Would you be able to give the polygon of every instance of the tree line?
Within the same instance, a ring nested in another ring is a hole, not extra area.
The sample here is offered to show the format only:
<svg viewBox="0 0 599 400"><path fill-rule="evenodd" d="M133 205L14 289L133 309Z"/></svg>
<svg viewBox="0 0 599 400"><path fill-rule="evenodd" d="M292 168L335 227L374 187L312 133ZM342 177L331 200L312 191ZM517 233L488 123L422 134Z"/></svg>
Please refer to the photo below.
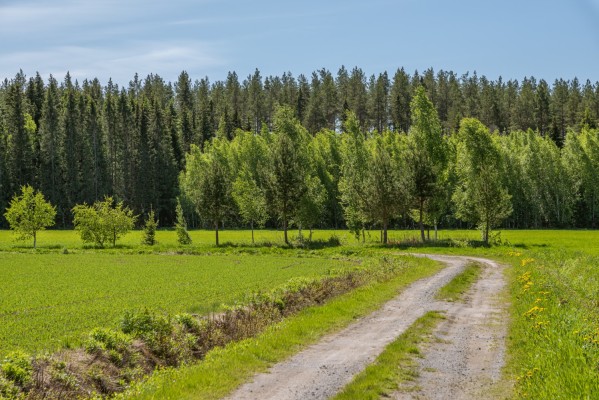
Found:
<svg viewBox="0 0 599 400"><path fill-rule="evenodd" d="M91 204L109 195L144 217L153 210L162 226L174 225L178 196L191 226L249 225L329 227L400 226L413 225L424 226L459 226L479 212L457 197L472 198L474 183L466 187L467 170L471 167L470 178L486 174L501 185L494 194L505 200L503 209L496 210L507 227L597 227L597 119L599 115L599 83L557 79L551 84L535 79L491 81L475 73L460 76L445 71L408 74L401 68L390 78L386 72L368 77L358 67L349 71L342 67L335 76L326 69L295 78L291 73L263 78L258 70L243 81L232 71L225 80L212 83L206 78L194 81L183 71L174 85L153 74L142 80L136 75L126 88L110 82L103 87L97 79L74 82L68 73L61 83L51 76L46 83L39 74L28 79L21 72L0 86L0 208L5 210L11 197L27 183L40 190L55 207L58 226L72 226L72 208L78 204ZM487 136L493 150L482 159L490 160L485 172L477 168L465 142ZM396 199L396 209L390 211L366 198L374 193ZM211 191L219 194L213 204L200 194Z"/></svg>

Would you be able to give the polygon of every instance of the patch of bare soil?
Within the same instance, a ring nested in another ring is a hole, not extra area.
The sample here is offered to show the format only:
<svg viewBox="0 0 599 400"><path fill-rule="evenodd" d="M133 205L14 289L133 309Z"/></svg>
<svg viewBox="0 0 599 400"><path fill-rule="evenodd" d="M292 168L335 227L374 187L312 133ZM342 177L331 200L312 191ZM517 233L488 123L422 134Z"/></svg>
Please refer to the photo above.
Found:
<svg viewBox="0 0 599 400"><path fill-rule="evenodd" d="M385 347L427 311L447 309L448 304L435 301L434 296L438 289L450 281L469 262L470 258L447 256L426 256L445 263L447 267L434 276L415 282L398 296L384 305L381 309L359 320L343 330L327 337L287 360L274 366L266 373L255 376L252 382L242 385L228 399L327 399L339 391L382 352ZM487 377L479 371L490 373L490 380L497 378L503 361L503 338L506 333L500 333L498 340L494 341L495 334L487 331L468 331L457 337L452 335L446 326L448 346L458 345L465 348L459 352L465 365L459 367L455 374L446 373L447 381L438 381L430 383L450 388L442 398L452 399L451 393L457 393L456 387L463 386L464 379L472 381L472 385L478 387L474 382ZM473 306L466 317L456 310L454 316L448 315L448 321L454 321L456 331L460 331L460 327L470 325L468 318L481 317L481 328L490 322L485 316L492 311L494 303L488 305L486 297L493 298L495 292L499 293L503 284L500 270L496 264L487 260L478 260L489 266L477 286L476 293L481 293L467 302ZM452 357L446 357L448 371L454 363ZM428 396L425 391L410 395ZM441 365L434 364L437 371L442 371ZM471 340L471 334L478 336L478 340ZM423 381L417 383L423 387L428 384ZM493 359L490 364L482 360ZM494 354L486 355L491 349ZM453 379L461 379L454 384ZM496 356L502 360L496 361Z"/></svg>
<svg viewBox="0 0 599 400"><path fill-rule="evenodd" d="M439 324L433 335L434 339L423 347L423 358L418 361L418 379L391 396L395 399L482 399L503 398L509 389L508 384L501 379L501 370L504 364L505 344L508 317L502 294L505 283L500 265L491 261L478 259L485 267L480 278L466 295L462 302L438 304L437 309L445 311L446 320Z"/></svg>

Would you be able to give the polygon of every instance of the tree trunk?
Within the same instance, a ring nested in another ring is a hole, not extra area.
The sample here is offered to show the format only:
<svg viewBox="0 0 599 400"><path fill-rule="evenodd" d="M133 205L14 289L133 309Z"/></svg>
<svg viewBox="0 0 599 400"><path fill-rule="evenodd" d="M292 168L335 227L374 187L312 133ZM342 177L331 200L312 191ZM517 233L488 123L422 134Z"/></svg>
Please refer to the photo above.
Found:
<svg viewBox="0 0 599 400"><path fill-rule="evenodd" d="M36 249L36 233L38 232L33 232L33 248Z"/></svg>
<svg viewBox="0 0 599 400"><path fill-rule="evenodd" d="M254 229L253 220L251 223L251 228L252 244L254 244L255 243L254 238Z"/></svg>
<svg viewBox="0 0 599 400"><path fill-rule="evenodd" d="M287 222L286 217L284 217L283 222L284 236L284 240L286 245L289 245L287 229Z"/></svg>
<svg viewBox="0 0 599 400"><path fill-rule="evenodd" d="M383 243L386 244L387 244L388 240L387 229L388 221L385 219L383 222Z"/></svg>
<svg viewBox="0 0 599 400"><path fill-rule="evenodd" d="M116 239L117 235L116 230L115 228L113 231L113 238L112 243L113 241L113 247L116 247Z"/></svg>
<svg viewBox="0 0 599 400"><path fill-rule="evenodd" d="M365 229L363 226L362 231L362 243L365 243Z"/></svg>
<svg viewBox="0 0 599 400"><path fill-rule="evenodd" d="M436 222L435 220L434 229L434 240L437 241L438 239L438 227Z"/></svg>
<svg viewBox="0 0 599 400"><path fill-rule="evenodd" d="M219 225L217 220L215 223L215 232L216 246L219 246Z"/></svg>
<svg viewBox="0 0 599 400"><path fill-rule="evenodd" d="M311 227L309 230L309 240L311 243L312 239L312 235L313 231Z"/></svg>
<svg viewBox="0 0 599 400"><path fill-rule="evenodd" d="M423 221L423 213L424 199L422 198L420 198L419 217L419 225L421 233L421 238L422 242L425 242L424 226Z"/></svg>

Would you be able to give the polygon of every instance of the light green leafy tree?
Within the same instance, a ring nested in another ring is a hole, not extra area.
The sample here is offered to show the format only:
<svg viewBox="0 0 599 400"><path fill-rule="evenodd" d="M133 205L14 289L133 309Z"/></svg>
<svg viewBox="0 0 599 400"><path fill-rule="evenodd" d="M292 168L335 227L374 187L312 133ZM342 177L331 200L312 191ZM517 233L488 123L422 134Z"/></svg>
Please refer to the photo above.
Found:
<svg viewBox="0 0 599 400"><path fill-rule="evenodd" d="M299 236L301 241L303 239L302 232L302 228L309 228L309 240L312 241L312 231L315 225L321 221L327 198L327 193L325 187L317 176L306 176L305 180L306 190L304 194L301 198L296 212L295 219L299 229Z"/></svg>
<svg viewBox="0 0 599 400"><path fill-rule="evenodd" d="M306 191L305 177L308 163L307 156L307 150L308 134L294 115L293 109L287 107L279 107L275 114L274 122L275 130L271 150L271 157L272 163L268 188L271 207L283 226L285 243L289 245L288 235L289 221L295 216L302 197Z"/></svg>
<svg viewBox="0 0 599 400"><path fill-rule="evenodd" d="M369 163L369 154L366 144L366 136L361 130L356 115L352 112L347 112L342 139L341 151L342 155L341 170L339 182L340 200L343 207L344 215L346 223L350 231L358 238L362 232L362 240L365 241L364 229L365 225L369 222L367 210L368 210L368 203L363 189L366 183L367 175L367 170Z"/></svg>
<svg viewBox="0 0 599 400"><path fill-rule="evenodd" d="M564 149L565 170L568 171L574 182L580 197L578 207L586 217L584 221L585 225L595 228L599 225L599 130L585 128L579 133L571 132L567 133Z"/></svg>
<svg viewBox="0 0 599 400"><path fill-rule="evenodd" d="M90 206L86 204L76 205L72 210L74 217L73 221L75 227L84 243L93 243L100 247L104 247L106 242L111 242L114 248L116 245L116 241L132 229L137 218L130 209L121 202L115 204L112 197L105 197L104 201L98 201Z"/></svg>
<svg viewBox="0 0 599 400"><path fill-rule="evenodd" d="M37 240L37 232L43 230L47 227L54 225L56 213L55 207L45 200L43 195L40 191L35 192L31 186L26 185L21 187L21 194L13 197L5 213L5 217L9 224L11 229L17 234L19 240L25 240L33 237L33 247L36 248Z"/></svg>
<svg viewBox="0 0 599 400"><path fill-rule="evenodd" d="M442 134L442 127L436 110L433 104L427 97L424 87L419 86L411 103L412 126L409 132L409 155L408 155L411 178L413 182L413 195L418 212L418 221L421 234L421 240L425 242L424 224L427 211L437 215L442 197L442 182L444 171L447 165L447 147Z"/></svg>
<svg viewBox="0 0 599 400"><path fill-rule="evenodd" d="M365 183L362 189L366 201L364 208L369 219L379 224L382 231L382 236L381 240L384 244L388 243L388 230L389 222L407 208L409 196L409 186L401 160L402 148L398 134L388 131L381 135L377 136L369 140L368 146L370 153Z"/></svg>
<svg viewBox="0 0 599 400"><path fill-rule="evenodd" d="M472 118L466 118L461 121L458 137L456 164L458 180L458 185L452 199L455 205L456 216L462 220L477 224L484 242L488 243L490 230L498 225L512 213L511 197L503 185L501 178L501 159L500 154L487 128L479 120Z"/></svg>
<svg viewBox="0 0 599 400"><path fill-rule="evenodd" d="M191 145L191 150L186 157L186 169L182 177L182 185L183 189L194 204L200 216L215 227L215 244L219 246L219 224L225 220L231 213L233 207L231 173L228 160L230 160L229 141L216 138L210 143L206 143L204 153L196 145Z"/></svg>
<svg viewBox="0 0 599 400"><path fill-rule="evenodd" d="M265 194L253 178L251 174L247 169L243 169L239 175L233 183L233 189L232 194L239 211L239 213L244 222L249 223L251 228L252 244L255 242L254 237L254 229L255 225L262 227L268 218L267 205Z"/></svg>

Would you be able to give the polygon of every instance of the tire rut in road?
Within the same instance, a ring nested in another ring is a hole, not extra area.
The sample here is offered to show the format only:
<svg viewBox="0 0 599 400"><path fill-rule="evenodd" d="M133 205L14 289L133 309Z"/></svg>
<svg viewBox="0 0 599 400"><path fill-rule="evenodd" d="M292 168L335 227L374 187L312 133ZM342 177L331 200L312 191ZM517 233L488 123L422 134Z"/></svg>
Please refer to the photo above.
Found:
<svg viewBox="0 0 599 400"><path fill-rule="evenodd" d="M403 400L410 399L483 399L502 398L509 390L509 383L502 380L501 371L504 364L508 317L502 295L505 285L501 266L489 260L477 259L485 267L479 280L475 283L467 294L463 302L445 303L443 309L446 319L438 325L432 335L440 340L433 340L423 347L423 356L418 363L418 378L401 391L394 393L391 398Z"/></svg>

